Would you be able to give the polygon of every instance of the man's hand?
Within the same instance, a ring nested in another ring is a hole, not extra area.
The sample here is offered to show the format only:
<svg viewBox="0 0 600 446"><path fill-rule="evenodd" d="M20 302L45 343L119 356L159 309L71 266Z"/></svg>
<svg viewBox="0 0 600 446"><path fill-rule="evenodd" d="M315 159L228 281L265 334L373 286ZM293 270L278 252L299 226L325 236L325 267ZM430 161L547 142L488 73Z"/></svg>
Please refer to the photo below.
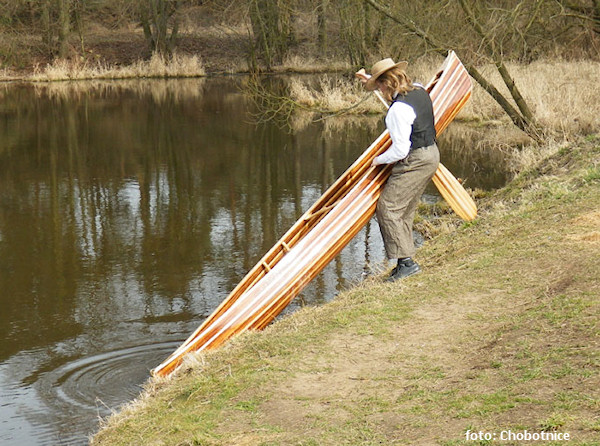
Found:
<svg viewBox="0 0 600 446"><path fill-rule="evenodd" d="M355 73L355 77L359 79L364 85L371 76L367 74L364 68L361 69Z"/></svg>

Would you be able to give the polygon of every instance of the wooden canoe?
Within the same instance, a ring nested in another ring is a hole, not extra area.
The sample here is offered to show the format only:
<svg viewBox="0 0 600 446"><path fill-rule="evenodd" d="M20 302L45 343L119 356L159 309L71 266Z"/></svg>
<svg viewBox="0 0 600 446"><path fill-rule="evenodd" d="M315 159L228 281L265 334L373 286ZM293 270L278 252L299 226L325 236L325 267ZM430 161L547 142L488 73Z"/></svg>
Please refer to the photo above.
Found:
<svg viewBox="0 0 600 446"><path fill-rule="evenodd" d="M386 129L264 256L247 274L229 295L186 341L151 373L156 376L168 376L179 366L187 353L216 348L235 335L249 329L261 329L268 325L289 303L347 244L372 217L382 188L391 171L391 166L371 166L372 159L386 150L392 142ZM438 135L445 129L470 97L472 85L468 74L454 52L450 52L442 67L427 87L433 102Z"/></svg>

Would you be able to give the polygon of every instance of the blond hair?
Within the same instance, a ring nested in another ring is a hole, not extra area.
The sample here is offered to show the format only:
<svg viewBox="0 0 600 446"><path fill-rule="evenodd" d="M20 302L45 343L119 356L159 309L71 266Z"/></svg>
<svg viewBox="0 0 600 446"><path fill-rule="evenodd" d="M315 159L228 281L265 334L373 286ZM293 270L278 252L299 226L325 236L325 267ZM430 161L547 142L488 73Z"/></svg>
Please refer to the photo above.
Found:
<svg viewBox="0 0 600 446"><path fill-rule="evenodd" d="M395 93L402 95L406 94L406 93L415 89L411 79L408 76L405 71L397 67L395 67L380 75L377 81L388 87L385 91L384 95L385 99L391 102Z"/></svg>

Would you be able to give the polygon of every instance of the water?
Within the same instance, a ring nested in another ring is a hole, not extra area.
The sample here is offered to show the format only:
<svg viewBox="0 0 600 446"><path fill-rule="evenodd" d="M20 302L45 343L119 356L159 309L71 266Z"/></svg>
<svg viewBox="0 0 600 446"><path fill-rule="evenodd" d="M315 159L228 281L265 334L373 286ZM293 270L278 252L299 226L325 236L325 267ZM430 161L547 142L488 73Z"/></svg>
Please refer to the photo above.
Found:
<svg viewBox="0 0 600 446"><path fill-rule="evenodd" d="M193 331L256 262L382 130L381 123L346 125L328 121L297 126L290 132L272 123L256 124L252 119L252 107L238 88L244 79L149 81L80 84L62 83L42 86L4 85L0 95L0 444L28 445L87 444L87 436L97 429L98 419L137 396L149 373ZM286 311L292 311L300 305L322 303L362 278L365 272L383 263L383 249L376 222L371 222ZM507 177L497 162L481 151L459 153L466 143L450 132L442 160L458 176L466 177L471 187L494 188Z"/></svg>

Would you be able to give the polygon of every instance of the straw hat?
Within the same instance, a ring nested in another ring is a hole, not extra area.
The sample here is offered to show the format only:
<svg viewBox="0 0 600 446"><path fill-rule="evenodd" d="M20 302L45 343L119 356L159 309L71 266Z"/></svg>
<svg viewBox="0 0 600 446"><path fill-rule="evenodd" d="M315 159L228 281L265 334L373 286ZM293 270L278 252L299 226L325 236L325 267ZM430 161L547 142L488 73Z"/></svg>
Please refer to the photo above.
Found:
<svg viewBox="0 0 600 446"><path fill-rule="evenodd" d="M371 76L365 84L365 90L372 91L377 89L376 80L383 74L389 70L397 67L404 71L407 67L408 63L407 61L403 61L396 63L390 58L386 58L375 63L372 67L371 72Z"/></svg>

